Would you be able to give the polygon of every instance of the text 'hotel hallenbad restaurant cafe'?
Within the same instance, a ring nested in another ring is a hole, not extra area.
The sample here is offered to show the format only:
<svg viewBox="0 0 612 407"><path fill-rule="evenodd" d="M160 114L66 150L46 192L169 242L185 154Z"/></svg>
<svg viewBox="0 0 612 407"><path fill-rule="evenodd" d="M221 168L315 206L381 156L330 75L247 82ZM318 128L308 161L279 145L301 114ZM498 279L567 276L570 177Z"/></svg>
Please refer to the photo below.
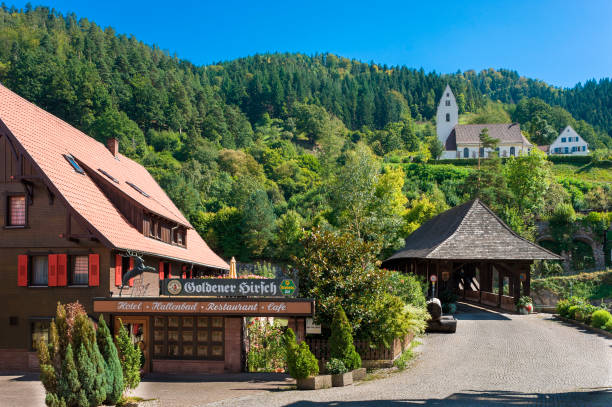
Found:
<svg viewBox="0 0 612 407"><path fill-rule="evenodd" d="M0 231L0 363L2 370L36 370L38 366L35 345L40 338L48 338L50 323L55 314L57 303L80 302L94 322L102 314L116 334L120 319L128 329L133 342L143 350L145 372L188 373L237 372L243 370L245 346L244 331L246 317L274 317L287 319L299 338L304 336L306 321L314 312L313 300L298 298L297 282L292 279L228 279L229 265L211 250L144 167L119 153L118 140L112 139L104 145L0 85L0 208L5 223Z"/></svg>

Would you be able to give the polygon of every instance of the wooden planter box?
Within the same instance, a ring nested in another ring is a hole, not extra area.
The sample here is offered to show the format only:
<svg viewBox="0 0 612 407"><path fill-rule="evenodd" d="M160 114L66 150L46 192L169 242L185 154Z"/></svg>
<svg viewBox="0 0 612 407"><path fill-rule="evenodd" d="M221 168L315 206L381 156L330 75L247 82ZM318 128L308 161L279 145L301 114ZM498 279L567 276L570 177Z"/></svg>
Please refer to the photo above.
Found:
<svg viewBox="0 0 612 407"><path fill-rule="evenodd" d="M315 390L328 388L332 387L332 375L319 375L303 379L297 379L297 388L300 390Z"/></svg>
<svg viewBox="0 0 612 407"><path fill-rule="evenodd" d="M359 368L352 371L352 375L353 381L355 381L364 380L366 377L367 371L366 373L366 368Z"/></svg>
<svg viewBox="0 0 612 407"><path fill-rule="evenodd" d="M332 375L332 386L335 387L342 387L350 385L354 384L353 383L353 373L351 372L346 372L348 373L338 374Z"/></svg>

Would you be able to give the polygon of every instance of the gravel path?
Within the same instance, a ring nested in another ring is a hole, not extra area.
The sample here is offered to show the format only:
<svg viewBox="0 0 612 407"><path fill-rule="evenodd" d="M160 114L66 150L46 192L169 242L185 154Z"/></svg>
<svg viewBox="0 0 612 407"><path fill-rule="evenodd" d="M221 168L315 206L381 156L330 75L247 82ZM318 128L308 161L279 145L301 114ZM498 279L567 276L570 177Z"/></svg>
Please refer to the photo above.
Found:
<svg viewBox="0 0 612 407"><path fill-rule="evenodd" d="M270 392L217 402L207 406L338 406L342 407L365 406L491 406L514 405L563 406L612 406L612 340L554 320L547 314L523 316L489 312L462 305L462 312L457 315L458 322L457 334L430 334L423 338L418 357L407 370L384 379L366 382L350 387L311 391L286 391Z"/></svg>

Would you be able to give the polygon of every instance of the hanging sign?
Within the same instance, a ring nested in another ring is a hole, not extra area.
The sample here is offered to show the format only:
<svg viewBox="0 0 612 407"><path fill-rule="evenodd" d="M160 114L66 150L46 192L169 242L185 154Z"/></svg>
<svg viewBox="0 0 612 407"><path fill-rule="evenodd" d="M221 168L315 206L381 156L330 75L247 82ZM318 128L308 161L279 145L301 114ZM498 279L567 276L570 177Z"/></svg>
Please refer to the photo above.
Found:
<svg viewBox="0 0 612 407"><path fill-rule="evenodd" d="M315 323L313 318L306 318L306 334L321 334L321 325Z"/></svg>
<svg viewBox="0 0 612 407"><path fill-rule="evenodd" d="M167 279L162 281L162 295L175 296L208 296L231 297L293 297L297 295L298 289L297 284L291 279L203 279L195 278L193 279Z"/></svg>

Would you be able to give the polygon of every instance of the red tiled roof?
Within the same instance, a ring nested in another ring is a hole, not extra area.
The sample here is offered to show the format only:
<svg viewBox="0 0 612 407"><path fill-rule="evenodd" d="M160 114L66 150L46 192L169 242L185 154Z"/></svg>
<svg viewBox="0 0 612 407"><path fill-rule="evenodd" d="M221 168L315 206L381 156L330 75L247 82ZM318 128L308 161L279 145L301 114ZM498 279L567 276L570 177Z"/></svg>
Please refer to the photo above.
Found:
<svg viewBox="0 0 612 407"><path fill-rule="evenodd" d="M0 84L0 119L70 206L109 242L116 249L127 249L228 270L228 264L210 249L144 167L119 153L116 159L105 145L95 140L56 117L22 98ZM111 184L151 211L187 227L186 248L171 245L146 237L132 226L109 200L89 176L77 173L62 155L70 154L85 165L95 171L99 168L107 172L120 182ZM125 182L131 182L148 194L148 199Z"/></svg>

